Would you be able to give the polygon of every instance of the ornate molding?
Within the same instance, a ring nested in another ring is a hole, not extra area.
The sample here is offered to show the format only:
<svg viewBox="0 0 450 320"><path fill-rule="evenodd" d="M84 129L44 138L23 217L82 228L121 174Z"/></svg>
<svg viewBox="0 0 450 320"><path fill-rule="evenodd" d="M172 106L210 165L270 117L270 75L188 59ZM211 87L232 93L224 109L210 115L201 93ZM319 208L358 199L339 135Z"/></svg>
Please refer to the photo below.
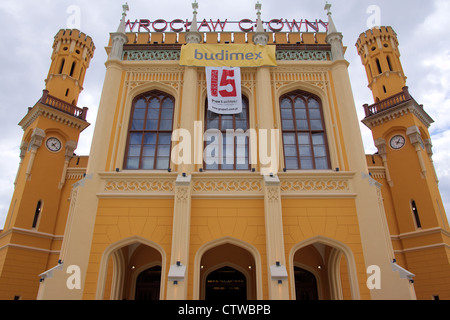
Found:
<svg viewBox="0 0 450 320"><path fill-rule="evenodd" d="M125 50L122 56L122 60L133 61L177 61L180 59L181 51L179 50L144 50L146 51L140 50Z"/></svg>
<svg viewBox="0 0 450 320"><path fill-rule="evenodd" d="M193 191L201 193L202 192L251 192L262 192L261 179L220 179L216 180L204 180L194 181L193 187Z"/></svg>
<svg viewBox="0 0 450 320"><path fill-rule="evenodd" d="M140 171L132 172L107 173L98 173L102 181L102 186L98 195L101 197L115 197L119 196L128 197L164 197L166 196L173 197L175 192L175 184L176 176L170 173L152 172L151 171L145 172Z"/></svg>
<svg viewBox="0 0 450 320"><path fill-rule="evenodd" d="M276 50L276 60L287 61L329 61L331 56L331 51L306 50Z"/></svg>
<svg viewBox="0 0 450 320"><path fill-rule="evenodd" d="M322 173L318 173L315 175L311 173L285 174L280 174L280 182L281 195L284 197L327 197L331 196L342 197L354 197L355 195L352 184L352 180L354 173L335 173L337 172Z"/></svg>
<svg viewBox="0 0 450 320"><path fill-rule="evenodd" d="M174 182L169 180L156 180L152 181L146 180L106 180L105 186L103 191L108 192L172 192L173 190Z"/></svg>

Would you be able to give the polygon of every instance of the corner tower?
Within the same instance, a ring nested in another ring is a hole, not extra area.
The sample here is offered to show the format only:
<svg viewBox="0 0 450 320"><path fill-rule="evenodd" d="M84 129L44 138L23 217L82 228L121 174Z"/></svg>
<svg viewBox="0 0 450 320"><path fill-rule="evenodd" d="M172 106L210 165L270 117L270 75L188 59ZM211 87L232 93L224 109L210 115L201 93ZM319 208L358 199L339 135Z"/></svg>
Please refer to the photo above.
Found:
<svg viewBox="0 0 450 320"><path fill-rule="evenodd" d="M46 81L46 90L48 90L49 94L70 104L77 105L78 97L82 91L85 75L95 50L95 47L92 38L83 33L78 30L65 30L61 29L55 37L53 46L52 61Z"/></svg>
<svg viewBox="0 0 450 320"><path fill-rule="evenodd" d="M80 133L90 125L86 120L87 108L78 108L76 104L83 85L84 77L95 48L91 38L76 30L60 30L55 38L51 64L43 95L19 123L24 132L20 150L20 162L14 187L14 192L3 231L0 235L0 300L19 299L36 299L39 287L39 275L58 263L68 212L73 184L82 177L86 160L74 155Z"/></svg>
<svg viewBox="0 0 450 320"><path fill-rule="evenodd" d="M381 183L384 203L396 260L398 264L415 274L415 288L418 299L426 300L434 298L450 299L450 230L438 185L438 180L432 160L432 143L428 129L434 121L420 104L413 98L406 85L406 78L401 65L397 36L391 27L382 27L369 30L359 36L356 47L365 67L375 103L371 105L364 104L365 117L362 121L372 132L373 138L378 151L375 155L366 158L373 177Z"/></svg>
<svg viewBox="0 0 450 320"><path fill-rule="evenodd" d="M406 78L404 74L400 60L399 44L397 39L397 35L391 27L382 27L380 28L374 28L360 35L357 44L358 53L366 70L369 86L372 92L375 101L379 101L391 96L402 91L402 89L406 84Z"/></svg>

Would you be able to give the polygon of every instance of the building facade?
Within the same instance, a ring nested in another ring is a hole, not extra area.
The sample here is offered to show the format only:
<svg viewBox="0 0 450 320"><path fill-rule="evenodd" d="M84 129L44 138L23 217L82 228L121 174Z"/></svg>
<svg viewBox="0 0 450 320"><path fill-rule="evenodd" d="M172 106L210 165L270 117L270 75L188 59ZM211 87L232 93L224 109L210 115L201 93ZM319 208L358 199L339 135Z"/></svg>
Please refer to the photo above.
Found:
<svg viewBox="0 0 450 320"><path fill-rule="evenodd" d="M85 120L87 110L75 107L94 48L93 40L76 30L62 30L56 35L51 67L43 96L20 123L24 131L20 166L10 210L0 241L0 299L40 299L185 300L276 300L413 299L450 298L449 229L434 173L428 129L432 120L408 93L399 58L397 38L391 28L368 31L360 36L357 45L377 103L367 108L365 124L372 129L379 154L365 156L340 33L335 28L328 5L327 33L265 32L258 10L256 32L198 32L196 5L189 32L126 32L126 7L117 32L111 33L105 79L89 158L74 156L79 134L89 125ZM275 46L277 66L241 67L242 112L234 115L218 115L208 110L206 73L203 67L180 65L180 49L188 44L217 45ZM215 149L217 140L229 142Z"/></svg>

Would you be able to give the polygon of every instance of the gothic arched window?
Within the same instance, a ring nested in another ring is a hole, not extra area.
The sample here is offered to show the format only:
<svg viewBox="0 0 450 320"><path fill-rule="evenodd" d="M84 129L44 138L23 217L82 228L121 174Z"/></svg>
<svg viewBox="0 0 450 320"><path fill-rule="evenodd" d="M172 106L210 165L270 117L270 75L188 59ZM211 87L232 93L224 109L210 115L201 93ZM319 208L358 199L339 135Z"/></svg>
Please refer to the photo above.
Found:
<svg viewBox="0 0 450 320"><path fill-rule="evenodd" d="M250 170L249 153L249 143L250 139L248 134L249 124L249 112L248 101L246 97L242 95L242 113L231 115L223 115L214 113L209 110L206 102L205 119L205 135L206 139L205 146L205 164L204 166L206 170Z"/></svg>
<svg viewBox="0 0 450 320"><path fill-rule="evenodd" d="M173 123L175 99L171 96L165 93L158 91L152 91L138 96L134 99L131 113L124 167L126 169L135 170L139 169L146 170L166 170L170 167L171 139L173 127Z"/></svg>
<svg viewBox="0 0 450 320"><path fill-rule="evenodd" d="M295 91L282 96L280 101L282 128L282 132L284 148L285 168L292 170L321 170L330 168L330 164L328 152L327 139L323 118L322 106L319 98L311 94L300 91Z"/></svg>

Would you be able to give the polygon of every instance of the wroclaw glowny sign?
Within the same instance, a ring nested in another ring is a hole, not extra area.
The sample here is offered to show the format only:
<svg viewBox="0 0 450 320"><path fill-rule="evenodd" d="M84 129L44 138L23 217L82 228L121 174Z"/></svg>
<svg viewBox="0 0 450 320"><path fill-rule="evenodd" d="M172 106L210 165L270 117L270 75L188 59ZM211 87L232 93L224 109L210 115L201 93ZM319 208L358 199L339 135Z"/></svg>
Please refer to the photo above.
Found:
<svg viewBox="0 0 450 320"><path fill-rule="evenodd" d="M131 32L188 32L191 24L190 20L176 19L171 21L167 21L163 19L150 20L146 19L137 19L134 21L128 20L126 24L126 31ZM299 20L277 19L273 19L269 21L263 22L263 26L266 32L326 32L328 29L328 23L321 20L309 20L303 19ZM204 19L198 22L198 28L199 32L234 32L239 31L248 33L256 31L256 22L250 19L243 19L239 21L218 20Z"/></svg>

